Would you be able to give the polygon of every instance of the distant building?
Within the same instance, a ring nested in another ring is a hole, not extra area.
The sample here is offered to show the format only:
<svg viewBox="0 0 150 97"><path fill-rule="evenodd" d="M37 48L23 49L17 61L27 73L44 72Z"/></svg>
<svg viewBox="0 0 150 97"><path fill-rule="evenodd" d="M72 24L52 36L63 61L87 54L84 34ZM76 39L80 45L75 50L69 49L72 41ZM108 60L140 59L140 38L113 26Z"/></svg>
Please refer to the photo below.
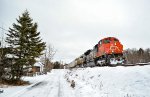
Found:
<svg viewBox="0 0 150 97"><path fill-rule="evenodd" d="M41 62L37 62L33 65L32 70L33 74L38 74L38 75L43 73L44 67L44 66Z"/></svg>
<svg viewBox="0 0 150 97"><path fill-rule="evenodd" d="M36 62L32 67L28 69L27 76L39 75L43 74L44 66L41 62Z"/></svg>

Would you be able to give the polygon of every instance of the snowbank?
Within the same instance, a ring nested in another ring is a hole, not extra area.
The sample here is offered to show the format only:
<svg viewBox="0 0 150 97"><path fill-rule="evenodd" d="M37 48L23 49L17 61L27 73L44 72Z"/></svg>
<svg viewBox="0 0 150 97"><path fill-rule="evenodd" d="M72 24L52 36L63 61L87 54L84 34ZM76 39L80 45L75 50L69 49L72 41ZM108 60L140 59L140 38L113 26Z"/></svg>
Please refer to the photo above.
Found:
<svg viewBox="0 0 150 97"><path fill-rule="evenodd" d="M68 81L74 80L76 84L75 87L74 91L76 95L76 97L150 97L150 92L149 94L150 88L150 66L142 66L124 67L119 66L117 67L104 67L86 68L74 69L71 71L66 71L66 75L65 76Z"/></svg>

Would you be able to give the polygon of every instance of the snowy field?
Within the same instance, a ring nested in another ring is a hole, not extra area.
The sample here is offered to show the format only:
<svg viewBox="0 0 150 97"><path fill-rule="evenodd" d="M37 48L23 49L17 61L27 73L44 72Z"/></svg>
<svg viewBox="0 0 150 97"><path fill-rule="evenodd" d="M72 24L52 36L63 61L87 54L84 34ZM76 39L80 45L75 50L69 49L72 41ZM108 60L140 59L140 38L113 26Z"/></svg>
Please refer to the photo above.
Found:
<svg viewBox="0 0 150 97"><path fill-rule="evenodd" d="M52 70L52 72L46 75L44 75L33 77L25 77L24 80L29 81L33 84L26 86L9 86L4 88L0 88L5 92L0 94L0 97L150 97L150 65L146 65L148 66L138 66L124 67L120 66L116 67L103 67L85 68L81 68L69 70ZM71 87L71 84L73 80L75 83L75 88Z"/></svg>

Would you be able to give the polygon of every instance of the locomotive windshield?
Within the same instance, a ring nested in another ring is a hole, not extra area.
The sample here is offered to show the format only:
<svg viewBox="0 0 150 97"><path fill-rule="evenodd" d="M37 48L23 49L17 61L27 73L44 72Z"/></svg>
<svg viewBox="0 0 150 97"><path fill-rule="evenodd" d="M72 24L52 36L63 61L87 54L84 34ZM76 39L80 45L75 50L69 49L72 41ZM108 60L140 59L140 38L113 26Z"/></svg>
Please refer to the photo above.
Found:
<svg viewBox="0 0 150 97"><path fill-rule="evenodd" d="M105 44L110 43L110 39L104 39L103 42Z"/></svg>
<svg viewBox="0 0 150 97"><path fill-rule="evenodd" d="M114 38L114 41L120 41L118 39Z"/></svg>

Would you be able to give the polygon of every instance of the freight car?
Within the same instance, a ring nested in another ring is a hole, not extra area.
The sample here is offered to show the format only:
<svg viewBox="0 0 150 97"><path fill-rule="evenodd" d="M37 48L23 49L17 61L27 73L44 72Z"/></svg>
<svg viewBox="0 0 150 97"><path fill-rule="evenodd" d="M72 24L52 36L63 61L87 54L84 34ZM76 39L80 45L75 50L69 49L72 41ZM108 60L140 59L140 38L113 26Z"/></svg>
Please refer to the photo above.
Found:
<svg viewBox="0 0 150 97"><path fill-rule="evenodd" d="M123 53L123 46L117 38L113 37L108 37L101 39L93 48L93 49L88 50L78 58L77 58L67 66L70 67L85 67L92 66L90 67L97 66L113 66L125 64L126 61L124 56Z"/></svg>

